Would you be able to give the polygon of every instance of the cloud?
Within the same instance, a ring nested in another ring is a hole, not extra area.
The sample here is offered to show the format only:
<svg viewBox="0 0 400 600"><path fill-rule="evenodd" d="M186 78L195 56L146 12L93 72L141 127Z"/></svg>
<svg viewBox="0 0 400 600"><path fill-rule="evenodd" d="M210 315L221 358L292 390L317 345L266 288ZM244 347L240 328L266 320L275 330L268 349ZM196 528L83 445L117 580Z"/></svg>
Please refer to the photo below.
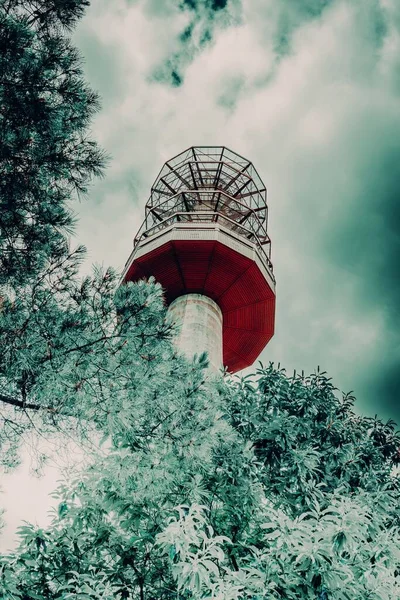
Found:
<svg viewBox="0 0 400 600"><path fill-rule="evenodd" d="M397 309L400 299L398 169L399 156L400 108L399 9L394 0L332 1L309 0L301 3L273 0L228 1L216 6L215 2L159 2L142 0L134 2L97 0L82 23L76 38L86 55L88 78L105 98L104 107L94 126L96 136L114 157L105 181L96 185L87 204L80 207L81 221L78 237L91 248L91 258L121 267L129 252L152 183L164 161L191 145L226 145L252 160L268 186L273 257L278 284L277 333L261 357L278 361L290 368L312 370L319 364L331 373L340 389L356 389L361 411L400 418L400 409L394 396L400 344Z"/></svg>

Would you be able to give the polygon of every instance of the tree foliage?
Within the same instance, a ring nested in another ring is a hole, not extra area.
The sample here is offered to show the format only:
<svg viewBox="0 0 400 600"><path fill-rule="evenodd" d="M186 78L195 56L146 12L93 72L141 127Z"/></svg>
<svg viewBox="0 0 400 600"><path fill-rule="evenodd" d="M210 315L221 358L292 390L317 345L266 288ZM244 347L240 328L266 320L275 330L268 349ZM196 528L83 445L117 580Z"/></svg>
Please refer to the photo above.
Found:
<svg viewBox="0 0 400 600"><path fill-rule="evenodd" d="M119 407L118 418L113 419L109 450L71 483L61 485L56 494L59 503L51 527L45 531L27 525L20 529L22 543L17 554L4 558L2 576L3 594L10 598L149 599L196 598L233 599L349 599L394 600L399 597L400 551L399 479L392 471L399 461L399 437L391 424L355 415L350 397L339 398L325 373L290 377L272 365L260 369L256 380L225 381L205 377L204 364L183 362L165 340L163 360L149 361L146 376L141 375L130 403ZM132 286L132 294L140 293L142 286Z"/></svg>
<svg viewBox="0 0 400 600"><path fill-rule="evenodd" d="M36 425L31 421L49 420L50 410L55 428L59 425L57 417L63 413L56 383L54 396L48 402L48 393L39 391L39 379L43 380L51 370L49 362L55 367L52 344L72 357L74 343L93 342L95 322L99 322L101 313L88 325L88 314L98 308L95 291L88 281L82 285L70 280L77 271L84 248L70 251L67 236L73 230L74 220L69 201L76 195L84 195L91 179L101 174L106 157L87 132L90 121L99 106L97 95L85 83L81 67L81 57L70 41L70 32L88 4L88 0L3 0L0 4L0 334L0 396L3 425L0 436L3 463L15 464L15 447L22 433ZM62 328L66 328L68 319L75 324L61 339ZM40 412L43 406L44 413L30 417L31 412ZM67 398L66 413L72 413ZM45 367L39 375L42 362ZM51 385L49 376L46 389Z"/></svg>
<svg viewBox="0 0 400 600"><path fill-rule="evenodd" d="M48 258L65 253L65 239L63 233L70 230L73 220L67 204L72 192L85 193L91 177L101 173L105 157L88 135L87 128L94 113L99 107L97 95L88 87L82 76L80 55L71 43L67 34L88 4L87 0L45 0L40 1L4 0L0 9L0 262L0 284L22 285L44 267Z"/></svg>

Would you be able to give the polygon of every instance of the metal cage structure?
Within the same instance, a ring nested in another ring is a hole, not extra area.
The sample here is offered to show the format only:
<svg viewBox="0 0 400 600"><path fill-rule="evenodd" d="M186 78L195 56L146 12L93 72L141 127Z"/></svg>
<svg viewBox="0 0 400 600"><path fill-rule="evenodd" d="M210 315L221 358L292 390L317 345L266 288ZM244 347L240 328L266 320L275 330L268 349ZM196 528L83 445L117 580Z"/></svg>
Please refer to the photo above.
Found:
<svg viewBox="0 0 400 600"><path fill-rule="evenodd" d="M145 208L145 219L134 241L134 247L142 240L151 236L175 223L219 223L257 246L272 274L273 268L271 260L271 241L267 233L268 213L266 188L252 163L225 147L191 147L166 162L160 171L151 189L150 197Z"/></svg>

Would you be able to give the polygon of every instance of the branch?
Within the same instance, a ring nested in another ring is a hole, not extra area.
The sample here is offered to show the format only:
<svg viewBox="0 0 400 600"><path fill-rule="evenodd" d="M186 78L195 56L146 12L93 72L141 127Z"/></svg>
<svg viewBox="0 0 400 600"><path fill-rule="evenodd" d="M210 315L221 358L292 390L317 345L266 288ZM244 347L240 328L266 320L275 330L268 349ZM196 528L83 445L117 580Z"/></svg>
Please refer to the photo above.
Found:
<svg viewBox="0 0 400 600"><path fill-rule="evenodd" d="M44 406L32 403L28 403L6 395L0 393L0 402L2 402L22 409L43 410L47 410L51 412L56 412L52 407Z"/></svg>
<svg viewBox="0 0 400 600"><path fill-rule="evenodd" d="M0 403L2 402L6 404L11 405L24 411L29 410L35 410L37 411L41 410L46 411L54 415L56 414L62 417L76 417L76 415L69 413L61 407L59 408L55 408L51 406L41 405L33 403L26 402L4 394L0 393ZM79 416L82 421L88 421L87 417L83 416Z"/></svg>
<svg viewBox="0 0 400 600"><path fill-rule="evenodd" d="M54 10L53 6L42 12L38 9L32 13L31 12L31 17L27 21L28 26L32 26L35 22L40 21L41 21L43 17L50 15Z"/></svg>

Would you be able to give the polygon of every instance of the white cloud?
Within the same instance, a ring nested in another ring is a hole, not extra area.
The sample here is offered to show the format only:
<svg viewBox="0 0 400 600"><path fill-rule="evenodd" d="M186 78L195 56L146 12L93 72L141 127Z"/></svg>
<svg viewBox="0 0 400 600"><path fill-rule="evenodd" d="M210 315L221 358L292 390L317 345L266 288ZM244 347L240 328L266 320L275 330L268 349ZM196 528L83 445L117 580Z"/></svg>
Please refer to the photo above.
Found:
<svg viewBox="0 0 400 600"><path fill-rule="evenodd" d="M341 334L330 344L324 343L319 331L332 331L332 318L351 339L357 338L354 332L362 329L365 316L358 314L355 304L342 297L346 287L343 283L349 276L347 264L339 271L322 256L323 238L338 218L345 218L348 204L361 190L360 169L368 156L376 152L375 133L400 122L397 98L392 91L392 64L396 39L395 27L380 50L373 41L373 3L335 2L317 18L306 18L298 11L291 18L295 25L289 53L279 57L274 51L274 38L283 13L289 9L273 0L244 3L242 24L215 31L215 42L195 56L185 71L183 86L176 88L153 82L148 77L155 65L175 51L177 35L184 28L187 17L169 8L160 19L147 10L144 1L129 5L121 0L116 4L96 4L83 25L116 55L124 82L123 93L109 109L97 119L95 132L115 157L107 177L107 194L98 185L102 208L83 215L79 235L103 261L114 258L119 266L129 254L131 239L124 243L130 218L132 235L139 221L138 206L131 201L128 188L114 198L110 189L113 180L123 179L132 167L138 180L139 205L144 206L150 186L163 162L190 145L224 144L252 160L269 187L271 233L278 285L277 335L263 354L298 368L306 356L308 365L322 361L327 365L335 357L335 375L347 385L350 373L346 376L348 358ZM230 81L237 79L237 102L227 110L219 100ZM295 331L302 349L298 351L291 339ZM337 279L336 286L330 286L333 276ZM108 213L113 220L104 225Z"/></svg>

